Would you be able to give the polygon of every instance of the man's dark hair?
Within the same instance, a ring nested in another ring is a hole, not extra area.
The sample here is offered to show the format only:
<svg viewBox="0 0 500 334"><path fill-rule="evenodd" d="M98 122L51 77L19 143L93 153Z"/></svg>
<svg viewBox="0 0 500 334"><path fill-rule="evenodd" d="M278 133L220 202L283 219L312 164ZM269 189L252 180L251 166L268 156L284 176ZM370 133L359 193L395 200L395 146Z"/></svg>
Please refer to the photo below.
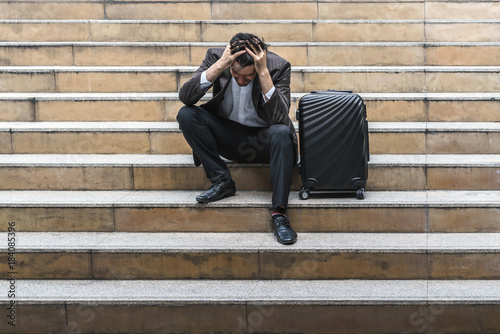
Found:
<svg viewBox="0 0 500 334"><path fill-rule="evenodd" d="M244 50L246 45L249 49L251 44L257 47L260 46L263 51L267 51L268 45L262 40L264 39L259 37L253 34L249 33L239 33L234 36L230 39L231 51L233 54L239 51ZM254 60L248 53L244 53L236 58L236 62L242 67L246 67L254 64Z"/></svg>

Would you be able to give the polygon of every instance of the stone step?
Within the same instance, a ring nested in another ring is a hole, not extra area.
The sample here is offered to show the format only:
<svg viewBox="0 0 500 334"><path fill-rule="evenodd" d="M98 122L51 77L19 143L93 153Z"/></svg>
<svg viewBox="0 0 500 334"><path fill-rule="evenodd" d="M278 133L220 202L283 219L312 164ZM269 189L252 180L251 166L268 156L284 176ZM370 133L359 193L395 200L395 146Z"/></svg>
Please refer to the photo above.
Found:
<svg viewBox="0 0 500 334"><path fill-rule="evenodd" d="M178 127L177 122L0 122L0 153L17 154L189 154L191 151ZM464 122L371 122L369 126L370 136L370 153L375 154L500 154L500 123Z"/></svg>
<svg viewBox="0 0 500 334"><path fill-rule="evenodd" d="M353 334L443 332L452 334L484 332L495 333L500 331L497 319L499 310L500 284L498 280L287 280L63 280L20 280L15 280L16 296L15 301L1 295L2 307L8 308L12 300L15 304L16 328L24 333L154 333L177 332L202 333L210 332L241 333L265 332L270 333L296 332L305 333L349 333ZM12 330L7 321L2 321L0 328L4 333ZM3 291L9 291L9 281L1 280Z"/></svg>
<svg viewBox="0 0 500 334"><path fill-rule="evenodd" d="M144 121L175 121L177 113L182 106L177 93L23 93L0 93L0 121ZM360 93L367 105L368 120L376 122L415 121L441 122L446 121L471 122L500 122L500 93ZM298 101L305 94L299 93L292 93L292 101L290 111L290 117L295 121L295 111L298 107ZM208 93L203 100L210 98L212 94Z"/></svg>
<svg viewBox="0 0 500 334"><path fill-rule="evenodd" d="M500 31L500 20L358 20L346 19L344 20L139 20L0 20L0 32L1 40L14 42L29 41L52 41L137 42L228 42L236 31L249 31L264 38L266 42L356 42L396 41L411 42L437 42L441 41L452 42L497 42Z"/></svg>
<svg viewBox="0 0 500 334"><path fill-rule="evenodd" d="M361 92L388 92L392 93L447 92L500 92L500 82L498 78L500 71L500 66L448 66L362 67L353 66L345 67L324 66L318 67L309 66L305 67L296 66L291 69L291 90L298 93L334 87ZM62 93L71 92L86 93L133 92L137 93L148 92L176 92L193 75L197 68L193 66L138 67L42 67L0 67L0 92L45 92Z"/></svg>
<svg viewBox="0 0 500 334"><path fill-rule="evenodd" d="M453 19L457 20L470 19L488 19L495 20L500 17L500 8L496 2L480 1L419 2L413 3L366 1L342 2L336 3L316 1L275 1L271 2L249 1L201 1L195 0L195 5L185 1L130 2L84 1L72 3L67 3L38 1L33 3L28 3L17 1L8 2L4 1L0 3L0 19L68 19L99 20L103 19L118 20L125 19L144 20L245 20L249 18L265 20L314 20L319 19L323 20L336 19L360 20L370 19L423 20L424 18L430 20Z"/></svg>
<svg viewBox="0 0 500 334"><path fill-rule="evenodd" d="M19 277L25 279L193 279L296 279L300 280L345 279L498 279L500 275L500 266L496 265L500 248L500 233L321 233L298 233L299 242L289 247L279 244L272 233L149 233L63 232L27 233L17 232L16 236L15 257ZM2 278L7 279L9 275L7 249L5 245L2 249ZM6 232L0 234L4 241L8 237Z"/></svg>
<svg viewBox="0 0 500 334"><path fill-rule="evenodd" d="M21 154L3 156L0 162L0 177L3 181L0 185L0 190L189 190L208 189L210 185L202 168L195 168L191 155L33 155ZM500 155L404 155L371 155L369 166L369 180L367 186L367 191L446 190L500 190ZM239 190L271 190L271 184L268 165L227 162ZM295 172L291 190L298 191L302 184L299 174Z"/></svg>
<svg viewBox="0 0 500 334"><path fill-rule="evenodd" d="M269 232L269 212L272 193L259 191L238 191L235 196L205 205L198 204L195 198L201 191L17 191L0 191L0 216L3 222L15 222L17 231L60 232L254 232ZM290 193L288 214L295 230L300 233L315 232L348 232L421 233L425 232L464 233L487 233L500 232L500 191L442 191L367 191L365 200L358 200L351 196L312 196L307 200L300 200L296 191ZM7 231L8 224L0 225L2 231Z"/></svg>
<svg viewBox="0 0 500 334"><path fill-rule="evenodd" d="M462 66L500 66L500 42L494 42L270 42L270 51L276 52L296 66ZM71 66L198 66L203 59L208 47L224 47L227 42L62 42L19 42L0 42L0 66L42 66L46 65Z"/></svg>

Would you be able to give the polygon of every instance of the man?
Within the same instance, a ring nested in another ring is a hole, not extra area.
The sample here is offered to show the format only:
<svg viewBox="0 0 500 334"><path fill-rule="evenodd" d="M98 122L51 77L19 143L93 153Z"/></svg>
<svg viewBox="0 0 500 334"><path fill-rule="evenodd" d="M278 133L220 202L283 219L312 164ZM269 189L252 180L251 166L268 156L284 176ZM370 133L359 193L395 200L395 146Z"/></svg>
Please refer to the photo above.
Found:
<svg viewBox="0 0 500 334"><path fill-rule="evenodd" d="M291 227L286 213L293 169L297 155L297 140L293 123L289 117L290 97L290 62L267 50L267 45L254 34L240 33L234 36L225 48L210 48L207 52L204 60L191 79L183 85L179 92L180 99L185 105L178 113L177 119L186 140L193 150L193 154L196 166L202 164L207 177L212 183L211 188L196 198L199 203L208 203L236 194L236 188L227 166L221 157L238 162L269 163L273 193L272 202L271 227L279 242L283 244L294 244L298 236ZM213 85L213 98L200 106L195 105Z"/></svg>

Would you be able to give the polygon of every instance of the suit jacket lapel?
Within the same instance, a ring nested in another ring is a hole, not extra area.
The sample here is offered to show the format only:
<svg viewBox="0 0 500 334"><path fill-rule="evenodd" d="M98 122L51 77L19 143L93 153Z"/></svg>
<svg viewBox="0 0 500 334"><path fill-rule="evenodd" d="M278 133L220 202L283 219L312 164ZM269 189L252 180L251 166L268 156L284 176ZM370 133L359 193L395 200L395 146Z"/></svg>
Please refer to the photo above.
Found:
<svg viewBox="0 0 500 334"><path fill-rule="evenodd" d="M260 81L258 75L254 78L254 81L252 89L252 99L254 107L256 111L259 109L259 104L261 97L261 90Z"/></svg>

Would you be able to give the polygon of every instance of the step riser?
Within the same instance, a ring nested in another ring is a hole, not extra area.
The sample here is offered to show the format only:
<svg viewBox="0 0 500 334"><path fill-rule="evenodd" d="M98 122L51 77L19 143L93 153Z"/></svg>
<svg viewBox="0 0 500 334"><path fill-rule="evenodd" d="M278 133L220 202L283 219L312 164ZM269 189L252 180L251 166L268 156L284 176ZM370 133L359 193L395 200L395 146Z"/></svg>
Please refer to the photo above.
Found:
<svg viewBox="0 0 500 334"><path fill-rule="evenodd" d="M300 93L323 89L327 87L340 87L358 92L419 93L426 92L430 93L453 92L500 92L499 73L494 72L488 73L427 73L422 72L400 73L371 73L367 72L357 73L313 73L293 72L291 79L291 91ZM59 93L75 92L82 93L135 92L141 93L154 92L176 92L193 74L173 72L147 73L115 73L111 72L105 73L0 73L0 92L36 92Z"/></svg>
<svg viewBox="0 0 500 334"><path fill-rule="evenodd" d="M210 184L201 168L189 167L174 168L110 167L81 167L67 168L61 167L45 168L29 167L25 168L19 167L9 168L4 166L0 171L0 179L4 180L0 186L0 190L184 190L196 190L208 188ZM424 168L389 167L384 168L370 168L367 190L382 191L445 190L500 190L500 176L498 172L499 167L485 168ZM232 176L240 190L271 190L269 172L269 168L236 167L230 168ZM299 190L301 185L300 176L294 175L292 190Z"/></svg>
<svg viewBox="0 0 500 334"><path fill-rule="evenodd" d="M208 232L269 232L269 208L195 208L191 207L169 208L60 208L56 207L51 208L0 208L0 216L5 221L16 221L16 230L30 232ZM438 232L449 233L500 232L500 208L424 208L401 208L397 207L377 208L291 208L287 211L293 227L298 232L366 232L409 233ZM291 192L290 199L297 198L297 192ZM1 229L6 232L6 225Z"/></svg>
<svg viewBox="0 0 500 334"><path fill-rule="evenodd" d="M188 154L193 152L180 132L61 132L57 133L35 132L16 132L12 133L0 132L0 153L23 154L159 154ZM500 132L431 132L427 134L419 132L399 133L381 132L379 133L370 133L370 152L374 154L499 154Z"/></svg>
<svg viewBox="0 0 500 334"><path fill-rule="evenodd" d="M408 333L415 334L424 332L435 333L445 332L450 334L473 333L486 330L491 333L500 332L497 319L500 309L498 305L443 304L391 305L384 304L380 305L312 305L302 303L298 305L282 305L282 304L246 302L242 304L222 305L209 304L147 305L106 305L53 303L28 305L20 304L16 305L19 319L26 319L15 326L22 333L67 333L88 333L92 332L107 333L137 333L176 332L181 328L192 333L221 332L228 333L247 333L262 332L279 334L284 332L373 334L378 333ZM7 332L11 329L5 320L0 326L0 330ZM9 307L5 303L2 308Z"/></svg>
<svg viewBox="0 0 500 334"><path fill-rule="evenodd" d="M269 208L194 208L190 207L180 208L84 208L27 208L0 208L0 216L5 221L16 221L16 230L28 232L269 232ZM409 233L438 232L449 233L500 232L500 208L412 208L398 207L376 208L292 208L287 211L293 227L297 232L365 232ZM291 192L290 199L297 198L297 192ZM1 228L6 232L6 227Z"/></svg>
<svg viewBox="0 0 500 334"><path fill-rule="evenodd" d="M264 38L268 42L386 42L421 42L425 41L434 42L498 42L497 36L500 32L499 24L489 23L413 23L333 23L311 22L282 24L284 23L242 23L238 24L205 22L187 23L109 23L102 22L42 23L0 23L0 34L3 41L22 42L62 42L66 41L125 42L228 42L236 31L249 31Z"/></svg>
<svg viewBox="0 0 500 334"><path fill-rule="evenodd" d="M210 20L244 20L249 18L266 20L281 19L300 19L304 20L323 19L398 19L402 20L443 19L498 19L500 15L500 7L485 2L469 3L458 2L450 3L437 3L433 2L411 3L320 3L312 2L286 2L286 6L279 2L275 3L264 3L198 2L195 7L189 3L121 3L70 3L66 4L42 3L3 3L0 7L0 19L135 19L158 20Z"/></svg>
<svg viewBox="0 0 500 334"><path fill-rule="evenodd" d="M310 253L266 252L254 253L222 252L126 253L103 252L95 253L73 253L55 252L33 253L18 251L15 258L19 262L18 269L24 279L104 279L108 280L123 279L278 279L319 280L323 279L500 279L500 261L497 253L468 253L458 252L451 254L400 253L397 254L381 252L359 253L342 252L324 253L320 252ZM2 278L8 279L8 265L4 265ZM1 263L8 263L6 254L0 254Z"/></svg>
<svg viewBox="0 0 500 334"><path fill-rule="evenodd" d="M500 66L500 47L495 45L485 46L388 46L319 46L312 45L308 46L271 46L270 50L280 55L296 66L449 66ZM72 46L0 46L0 66L41 66L45 65L68 66L195 66L200 65L206 53L208 46Z"/></svg>
<svg viewBox="0 0 500 334"><path fill-rule="evenodd" d="M165 121L172 122L176 121L177 112L183 105L180 101L170 100L140 101L47 101L40 100L30 101L12 101L0 100L0 108L2 112L0 116L0 121L141 121ZM368 120L376 122L442 122L446 121L461 122L500 122L500 101L416 101L412 100L406 101L369 101L365 101L367 106ZM298 100L293 98L289 116L296 122L295 111L298 107Z"/></svg>

